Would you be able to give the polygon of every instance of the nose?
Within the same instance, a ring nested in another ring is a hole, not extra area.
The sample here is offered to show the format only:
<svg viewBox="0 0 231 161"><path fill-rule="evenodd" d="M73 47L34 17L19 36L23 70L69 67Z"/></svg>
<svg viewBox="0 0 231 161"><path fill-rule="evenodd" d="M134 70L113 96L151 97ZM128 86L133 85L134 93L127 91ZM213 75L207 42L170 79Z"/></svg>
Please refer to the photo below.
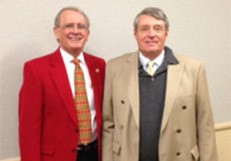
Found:
<svg viewBox="0 0 231 161"><path fill-rule="evenodd" d="M148 35L151 37L155 37L157 33L155 30L151 28L149 31Z"/></svg>
<svg viewBox="0 0 231 161"><path fill-rule="evenodd" d="M76 25L74 25L72 29L73 34L74 33L78 33L80 30L78 26Z"/></svg>

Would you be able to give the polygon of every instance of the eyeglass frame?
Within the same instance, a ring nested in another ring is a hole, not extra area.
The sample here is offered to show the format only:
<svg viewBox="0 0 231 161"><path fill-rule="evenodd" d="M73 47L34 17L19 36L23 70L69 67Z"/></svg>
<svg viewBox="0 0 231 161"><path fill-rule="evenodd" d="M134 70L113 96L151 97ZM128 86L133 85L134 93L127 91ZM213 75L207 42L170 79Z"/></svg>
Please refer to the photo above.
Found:
<svg viewBox="0 0 231 161"><path fill-rule="evenodd" d="M76 23L68 23L66 24L65 24L61 26L57 26L57 28L60 28L64 30L71 31L72 31L76 28L81 31L88 30L88 26L84 24L80 23L74 24Z"/></svg>

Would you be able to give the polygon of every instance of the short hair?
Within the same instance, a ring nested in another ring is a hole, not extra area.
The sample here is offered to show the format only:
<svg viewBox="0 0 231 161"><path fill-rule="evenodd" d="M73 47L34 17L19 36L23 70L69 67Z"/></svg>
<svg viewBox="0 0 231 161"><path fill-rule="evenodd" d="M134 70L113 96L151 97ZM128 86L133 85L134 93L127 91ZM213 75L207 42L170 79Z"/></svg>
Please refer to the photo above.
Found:
<svg viewBox="0 0 231 161"><path fill-rule="evenodd" d="M168 32L169 28L169 21L166 15L160 8L154 7L148 7L144 9L139 13L137 15L135 18L133 25L134 25L134 31L137 31L138 23L140 16L144 15L148 15L153 17L159 20L163 20L165 24L165 27Z"/></svg>
<svg viewBox="0 0 231 161"><path fill-rule="evenodd" d="M70 6L71 7L66 7L61 9L56 16L54 22L54 27L60 27L60 17L63 12L67 10L70 10L75 11L83 15L85 18L87 22L87 29L91 28L90 27L90 22L88 17L83 11L78 8Z"/></svg>

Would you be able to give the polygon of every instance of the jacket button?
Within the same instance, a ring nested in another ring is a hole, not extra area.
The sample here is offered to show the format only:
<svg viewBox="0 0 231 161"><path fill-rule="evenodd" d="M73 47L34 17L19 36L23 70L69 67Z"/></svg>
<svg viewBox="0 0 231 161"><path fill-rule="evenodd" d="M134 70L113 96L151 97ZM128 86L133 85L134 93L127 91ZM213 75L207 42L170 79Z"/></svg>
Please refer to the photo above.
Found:
<svg viewBox="0 0 231 161"><path fill-rule="evenodd" d="M177 152L176 155L179 156L182 154L179 152Z"/></svg>
<svg viewBox="0 0 231 161"><path fill-rule="evenodd" d="M77 149L72 149L72 153L77 153Z"/></svg>
<svg viewBox="0 0 231 161"><path fill-rule="evenodd" d="M187 107L188 106L182 106L182 108L184 111Z"/></svg>
<svg viewBox="0 0 231 161"><path fill-rule="evenodd" d="M176 131L177 133L181 133L182 130L181 129L177 129Z"/></svg>
<svg viewBox="0 0 231 161"><path fill-rule="evenodd" d="M124 104L126 102L123 100L121 100L121 103Z"/></svg>

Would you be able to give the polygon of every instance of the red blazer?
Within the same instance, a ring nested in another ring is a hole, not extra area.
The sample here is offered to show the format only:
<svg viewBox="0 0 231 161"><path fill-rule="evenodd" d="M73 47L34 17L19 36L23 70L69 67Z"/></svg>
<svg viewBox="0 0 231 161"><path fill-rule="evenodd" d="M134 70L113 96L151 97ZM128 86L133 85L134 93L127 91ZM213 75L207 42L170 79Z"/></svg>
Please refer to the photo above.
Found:
<svg viewBox="0 0 231 161"><path fill-rule="evenodd" d="M76 161L78 137L78 126L74 102L65 67L59 49L57 49L54 53L26 62L24 68L24 78L22 87L19 94L19 142L21 158L21 161ZM103 59L84 53L84 57L88 68L92 83L94 95L94 101L96 112L99 157L100 159L101 126L101 113L103 94L103 90L105 67L105 62Z"/></svg>

